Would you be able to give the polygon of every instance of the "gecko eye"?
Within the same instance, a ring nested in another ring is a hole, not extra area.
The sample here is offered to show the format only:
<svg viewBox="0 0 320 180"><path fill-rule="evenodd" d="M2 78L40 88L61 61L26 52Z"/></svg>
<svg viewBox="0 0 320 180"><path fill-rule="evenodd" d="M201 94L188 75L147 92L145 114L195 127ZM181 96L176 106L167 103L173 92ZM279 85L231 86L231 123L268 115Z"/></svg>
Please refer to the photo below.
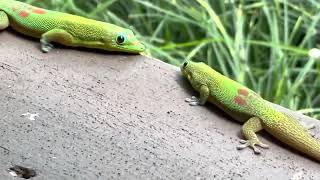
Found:
<svg viewBox="0 0 320 180"><path fill-rule="evenodd" d="M185 63L184 61L183 67L186 67L188 63L187 60Z"/></svg>
<svg viewBox="0 0 320 180"><path fill-rule="evenodd" d="M122 35L118 35L116 39L117 44L121 45L122 44L124 43L126 38L125 37L125 36L121 34Z"/></svg>

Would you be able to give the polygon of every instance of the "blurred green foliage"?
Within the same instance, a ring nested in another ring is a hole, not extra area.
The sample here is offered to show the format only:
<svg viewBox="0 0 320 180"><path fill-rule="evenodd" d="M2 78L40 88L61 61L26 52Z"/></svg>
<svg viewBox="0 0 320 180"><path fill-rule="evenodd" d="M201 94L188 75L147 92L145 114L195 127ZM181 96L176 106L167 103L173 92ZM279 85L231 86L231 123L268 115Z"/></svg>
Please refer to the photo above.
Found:
<svg viewBox="0 0 320 180"><path fill-rule="evenodd" d="M49 9L76 14L90 18L110 22L134 30L137 35L147 46L147 54L177 66L186 59L205 62L217 70L256 91L268 100L305 113L318 117L320 113L320 90L319 63L314 59L308 57L308 50L318 46L319 38L320 2L315 0L191 0L76 0L26 0L25 2Z"/></svg>

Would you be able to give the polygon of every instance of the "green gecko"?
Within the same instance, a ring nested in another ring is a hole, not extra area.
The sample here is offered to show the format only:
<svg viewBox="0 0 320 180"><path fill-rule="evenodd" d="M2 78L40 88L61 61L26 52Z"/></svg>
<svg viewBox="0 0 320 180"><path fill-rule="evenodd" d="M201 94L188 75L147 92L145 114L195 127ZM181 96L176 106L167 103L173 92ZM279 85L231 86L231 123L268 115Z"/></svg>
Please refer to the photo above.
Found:
<svg viewBox="0 0 320 180"><path fill-rule="evenodd" d="M111 51L119 51L133 53L143 52L145 50L145 46L137 40L132 31L115 25L78 16L65 13L48 10L32 6L28 4L13 0L0 0L0 31L10 26L15 30L26 35L31 36L36 38L40 38L41 46L41 50L44 52L48 52L53 46L51 42L59 43L67 46L78 47L83 47L101 49Z"/></svg>
<svg viewBox="0 0 320 180"><path fill-rule="evenodd" d="M268 148L268 146L260 141L255 133L263 129L284 143L314 158L320 162L320 142L313 138L308 132L307 128L303 126L300 122L292 117L277 110L267 101L262 98L253 91L246 87L224 76L211 68L207 64L189 61L185 61L180 68L183 76L187 78L194 89L199 92L200 98L193 97L185 100L191 105L204 105L208 101L214 104L223 110L232 117L237 120L244 123L242 127L242 132L246 140L241 140L237 149L243 149L247 147L251 147L255 153L259 154L260 150L255 146L259 146L263 148Z"/></svg>

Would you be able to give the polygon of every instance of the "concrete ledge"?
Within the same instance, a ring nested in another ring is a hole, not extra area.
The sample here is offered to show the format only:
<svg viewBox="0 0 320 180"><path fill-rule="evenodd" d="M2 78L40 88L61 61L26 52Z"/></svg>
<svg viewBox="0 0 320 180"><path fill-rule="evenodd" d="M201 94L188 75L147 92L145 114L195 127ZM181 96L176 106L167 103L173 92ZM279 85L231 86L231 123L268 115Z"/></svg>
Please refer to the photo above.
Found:
<svg viewBox="0 0 320 180"><path fill-rule="evenodd" d="M265 133L260 133L261 140L270 145L270 149L263 151L262 155L258 156L248 149L241 151L236 151L240 135L240 125L211 104L204 107L191 107L183 100L193 94L191 88L182 78L177 68L159 61L141 56L121 55L61 48L54 49L48 54L40 53L39 42L5 31L0 33L0 138L0 179L13 179L6 169L15 165L33 168L38 175L33 179L175 179L314 179L320 178L319 163L305 157L290 149ZM32 121L26 113L39 114ZM304 121L310 119L300 115L295 115Z"/></svg>

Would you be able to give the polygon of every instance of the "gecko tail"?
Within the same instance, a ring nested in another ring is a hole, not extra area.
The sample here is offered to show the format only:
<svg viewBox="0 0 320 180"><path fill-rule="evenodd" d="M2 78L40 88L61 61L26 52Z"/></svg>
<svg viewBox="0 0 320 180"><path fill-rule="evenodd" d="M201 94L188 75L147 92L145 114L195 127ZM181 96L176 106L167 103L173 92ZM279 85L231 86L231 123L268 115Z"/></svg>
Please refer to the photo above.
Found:
<svg viewBox="0 0 320 180"><path fill-rule="evenodd" d="M307 128L303 126L300 122L293 117L284 113L278 111L274 111L273 113L272 120L273 123L269 124L264 124L264 129L276 138L283 142L284 143L306 155L320 162L320 141L315 138L308 132Z"/></svg>
<svg viewBox="0 0 320 180"><path fill-rule="evenodd" d="M286 144L304 154L320 162L320 141L314 138L307 132L302 128L298 130L297 132L295 128L290 130L283 133L285 131L280 132L276 130L276 134L274 130L268 131L267 129L268 132L281 141Z"/></svg>
<svg viewBox="0 0 320 180"><path fill-rule="evenodd" d="M308 139L304 140L303 142L297 143L297 145L296 149L310 156L318 161L320 161L320 141L315 139L316 138L311 137L311 134L310 137L308 135Z"/></svg>
<svg viewBox="0 0 320 180"><path fill-rule="evenodd" d="M311 136L302 126L303 125L299 124L301 126L292 125L292 124L283 129L286 129L284 130L281 129L276 131L272 130L268 132L284 143L301 152L302 153L307 155L311 157L320 162L320 141Z"/></svg>

